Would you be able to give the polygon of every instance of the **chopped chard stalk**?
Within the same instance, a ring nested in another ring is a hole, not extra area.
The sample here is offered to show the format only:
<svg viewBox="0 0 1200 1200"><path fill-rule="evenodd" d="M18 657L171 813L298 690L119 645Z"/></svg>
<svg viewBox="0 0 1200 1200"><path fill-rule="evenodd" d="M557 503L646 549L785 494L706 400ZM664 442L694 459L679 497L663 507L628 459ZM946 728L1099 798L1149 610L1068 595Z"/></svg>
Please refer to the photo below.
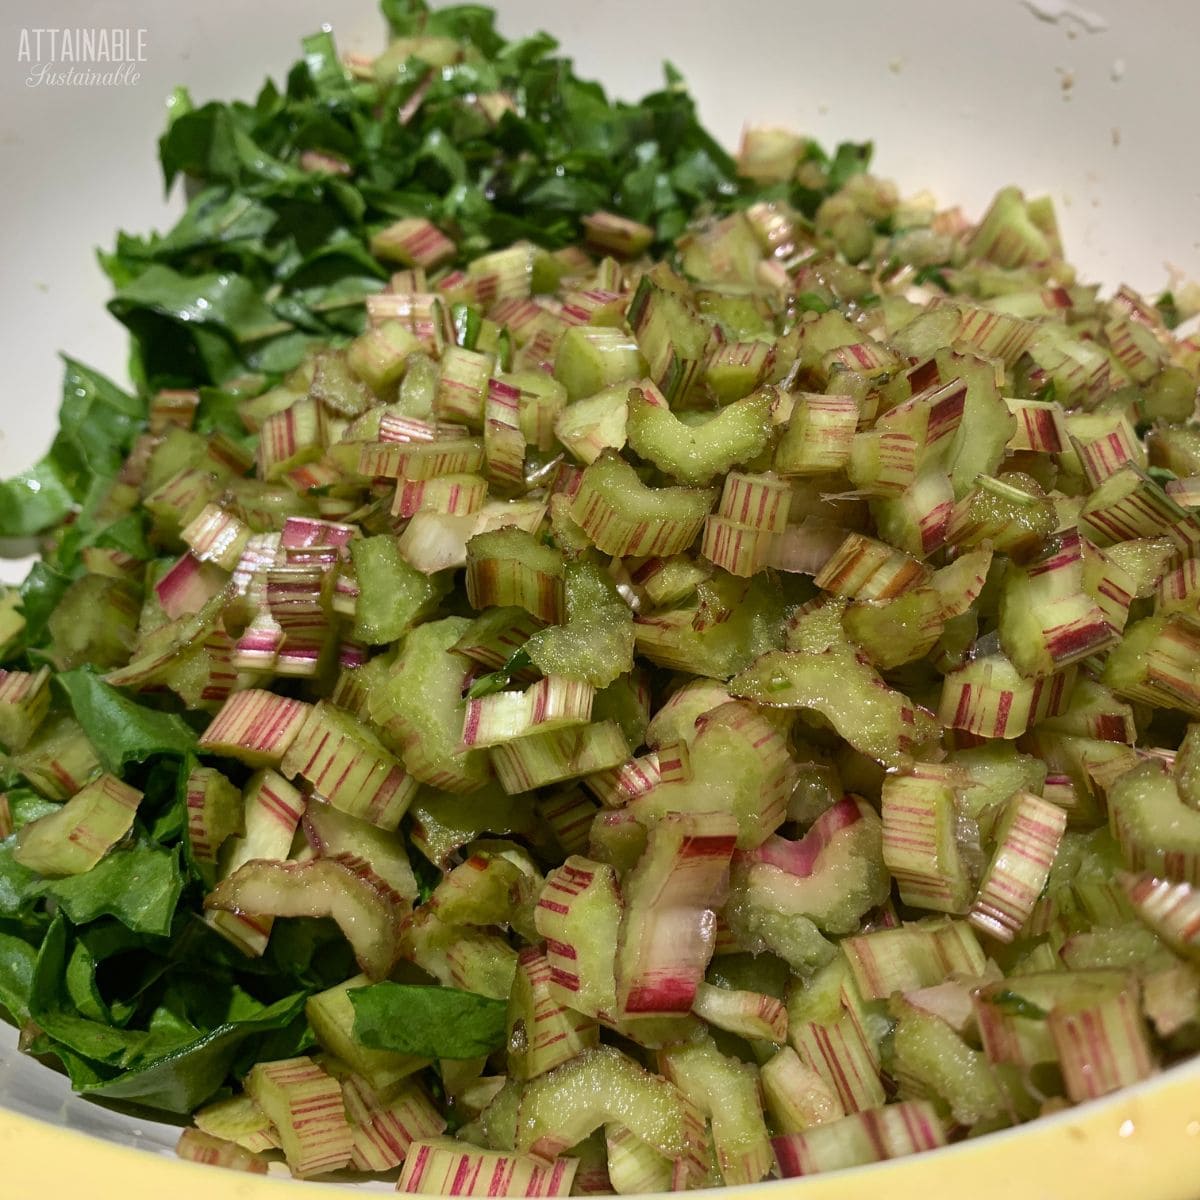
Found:
<svg viewBox="0 0 1200 1200"><path fill-rule="evenodd" d="M782 1046L759 1070L766 1105L777 1128L783 1133L800 1132L809 1127L834 1121L845 1115L841 1102L819 1073L805 1064L790 1046Z"/></svg>
<svg viewBox="0 0 1200 1200"><path fill-rule="evenodd" d="M341 1086L307 1056L293 1059L258 1063L246 1077L246 1091L278 1130L281 1145L293 1174L304 1177L338 1170L349 1162L353 1136L345 1114Z"/></svg>
<svg viewBox="0 0 1200 1200"><path fill-rule="evenodd" d="M549 974L548 991L558 1003L593 1017L614 1014L616 1006L614 947L623 908L614 867L572 854L562 866L548 874L533 917L539 936L545 939Z"/></svg>
<svg viewBox="0 0 1200 1200"><path fill-rule="evenodd" d="M723 1182L729 1185L754 1183L766 1177L772 1169L771 1145L761 1107L758 1071L751 1065L720 1053L712 1040L694 1042L660 1051L658 1061L663 1074L676 1085L684 1096L709 1117L717 1163Z"/></svg>
<svg viewBox="0 0 1200 1200"><path fill-rule="evenodd" d="M338 1071L346 1114L351 1124L352 1144L349 1166L356 1170L375 1173L391 1170L404 1161L414 1142L439 1136L446 1129L446 1121L419 1082L411 1081L393 1098L385 1101L366 1080L352 1073L343 1074Z"/></svg>
<svg viewBox="0 0 1200 1200"><path fill-rule="evenodd" d="M315 859L293 863L252 859L222 881L205 900L205 908L254 917L304 916L333 918L351 943L361 968L372 978L383 978L399 956L397 910L388 897L344 863L331 859Z"/></svg>
<svg viewBox="0 0 1200 1200"><path fill-rule="evenodd" d="M30 822L19 831L12 857L16 862L49 878L81 875L95 866L132 828L143 794L107 772L86 785L59 808Z"/></svg>
<svg viewBox="0 0 1200 1200"><path fill-rule="evenodd" d="M575 1158L563 1157L548 1164L527 1155L482 1149L447 1138L419 1140L410 1146L397 1186L399 1192L440 1196L521 1197L562 1197L570 1194L578 1163Z"/></svg>
<svg viewBox="0 0 1200 1200"><path fill-rule="evenodd" d="M179 1157L192 1162L258 1174L266 1174L268 1164L266 1159L232 1142L222 1140L198 1129L185 1129L180 1135L175 1148Z"/></svg>
<svg viewBox="0 0 1200 1200"><path fill-rule="evenodd" d="M395 829L416 790L416 783L369 729L354 718L333 706L319 702L307 710L304 722L281 759L280 770L286 777L302 779L335 808L385 829Z"/></svg>
<svg viewBox="0 0 1200 1200"><path fill-rule="evenodd" d="M200 738L200 747L209 752L238 758L252 766L278 766L300 731L310 709L309 705L258 689L250 689L233 694L227 701Z"/></svg>
<svg viewBox="0 0 1200 1200"><path fill-rule="evenodd" d="M993 836L997 847L993 859L986 869L968 919L975 927L1001 941L1012 941L1026 924L1049 876L1067 823L1067 814L1052 803L1025 792L1018 792L1010 800L997 825Z"/></svg>
<svg viewBox="0 0 1200 1200"><path fill-rule="evenodd" d="M586 1052L524 1086L519 1105L516 1132L517 1149L551 1165L559 1153L582 1140L591 1131L611 1122L623 1122L632 1134L672 1160L672 1189L683 1188L705 1176L708 1147L703 1116L673 1084L637 1065L632 1059L609 1046Z"/></svg>
<svg viewBox="0 0 1200 1200"><path fill-rule="evenodd" d="M675 813L662 816L651 831L644 853L624 887L625 909L617 947L617 1014L623 1018L688 1012L695 1000L696 990L712 952L715 929L714 910L723 903L729 863L736 841L736 823L725 813Z"/></svg>
<svg viewBox="0 0 1200 1200"><path fill-rule="evenodd" d="M0 669L0 744L12 751L19 751L27 744L49 712L51 671L46 666L35 672L9 671Z"/></svg>
<svg viewBox="0 0 1200 1200"><path fill-rule="evenodd" d="M243 792L242 833L226 841L217 876L223 881L249 862L266 860L283 861L288 857L305 805L300 793L275 771L265 770L252 777ZM273 922L269 915L229 911L209 911L204 915L207 922L246 954L260 957L266 950Z"/></svg>
<svg viewBox="0 0 1200 1200"><path fill-rule="evenodd" d="M912 1100L863 1111L803 1132L787 1133L774 1138L772 1142L780 1172L785 1178L847 1168L934 1149L947 1143L946 1132L933 1106L924 1100Z"/></svg>
<svg viewBox="0 0 1200 1200"><path fill-rule="evenodd" d="M508 1033L510 1072L516 1079L532 1079L598 1045L599 1029L595 1022L580 1013L558 1003L552 992L552 970L547 955L534 948L526 948L518 957L517 972L509 1002Z"/></svg>

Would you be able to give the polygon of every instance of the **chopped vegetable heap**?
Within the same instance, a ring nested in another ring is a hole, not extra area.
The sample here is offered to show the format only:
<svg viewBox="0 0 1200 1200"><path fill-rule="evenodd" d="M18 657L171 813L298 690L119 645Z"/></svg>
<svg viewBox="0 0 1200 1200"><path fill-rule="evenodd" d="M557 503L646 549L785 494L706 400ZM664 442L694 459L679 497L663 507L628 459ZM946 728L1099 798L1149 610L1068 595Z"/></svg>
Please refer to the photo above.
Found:
<svg viewBox="0 0 1200 1200"><path fill-rule="evenodd" d="M399 1190L437 1195L546 1196L688 1189L841 1169L997 1130L1134 1083L1200 1046L1200 337L1176 334L1180 303L1081 284L1063 257L1051 205L1005 188L977 223L866 174L866 146L825 155L805 137L752 129L734 161L703 132L677 79L639 105L612 104L538 38L506 43L483 10L387 2L396 38L378 59L340 61L327 34L310 39L282 94L269 85L254 106L177 102L161 148L165 169L204 183L170 234L121 240L106 264L118 288L111 308L132 330L137 397L69 361L60 435L40 464L0 488L0 533L44 534L42 562L0 601L0 998L29 1052L58 1060L80 1093L192 1117L180 1155L246 1171L398 1173Z"/></svg>

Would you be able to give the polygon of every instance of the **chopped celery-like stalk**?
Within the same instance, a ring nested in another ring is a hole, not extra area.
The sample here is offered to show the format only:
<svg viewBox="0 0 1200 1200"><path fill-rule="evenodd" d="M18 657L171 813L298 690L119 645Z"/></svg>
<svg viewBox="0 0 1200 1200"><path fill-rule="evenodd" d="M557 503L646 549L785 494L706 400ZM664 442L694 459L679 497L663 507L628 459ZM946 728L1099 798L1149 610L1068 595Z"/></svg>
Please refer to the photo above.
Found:
<svg viewBox="0 0 1200 1200"><path fill-rule="evenodd" d="M642 276L629 306L627 318L648 365L650 376L670 403L685 396L699 372L711 334L711 328L700 316L691 299L687 285L664 264L659 264Z"/></svg>
<svg viewBox="0 0 1200 1200"><path fill-rule="evenodd" d="M1149 871L1162 877L1195 885L1200 883L1200 813L1184 804L1173 780L1153 761L1138 765L1120 776L1108 791L1109 821L1128 867L1136 871Z"/></svg>
<svg viewBox="0 0 1200 1200"><path fill-rule="evenodd" d="M583 680L594 687L605 687L633 667L634 633L632 614L608 575L597 566L585 560L565 567L565 622L534 633L525 644L524 649L533 665L545 674Z"/></svg>
<svg viewBox="0 0 1200 1200"><path fill-rule="evenodd" d="M631 385L644 375L646 364L636 342L622 330L604 327L576 326L566 330L559 344L554 361L554 376L566 389L569 400L573 402L596 394L606 388L624 382Z"/></svg>
<svg viewBox="0 0 1200 1200"><path fill-rule="evenodd" d="M783 598L762 573L745 582L723 572L719 572L696 588L697 602L694 606L635 618L635 637L638 652L655 664L713 679L725 679L750 665L761 653L779 647L783 641L784 607Z"/></svg>
<svg viewBox="0 0 1200 1200"><path fill-rule="evenodd" d="M760 1077L766 1105L775 1126L782 1133L791 1133L838 1119L845 1115L841 1101L817 1071L804 1064L791 1046L783 1046L760 1067Z"/></svg>
<svg viewBox="0 0 1200 1200"><path fill-rule="evenodd" d="M575 401L560 411L554 419L554 433L560 443L583 464L593 463L605 449L621 450L625 445L627 438L627 420L629 384L617 384Z"/></svg>
<svg viewBox="0 0 1200 1200"><path fill-rule="evenodd" d="M702 982L697 989L692 1011L713 1026L749 1039L763 1040L781 1044L787 1040L787 1008L775 997L756 992L742 991L718 987Z"/></svg>
<svg viewBox="0 0 1200 1200"><path fill-rule="evenodd" d="M630 809L645 823L673 813L729 813L737 823L739 848L747 849L761 845L783 821L796 773L787 751L786 737L750 704L734 701L711 708L697 718L686 755L674 754L676 766L669 774L660 753L658 781L630 802Z"/></svg>
<svg viewBox="0 0 1200 1200"><path fill-rule="evenodd" d="M955 1121L964 1125L973 1125L985 1119L1000 1116L1009 1102L983 1052L974 1049L941 1017L900 1000L896 1005L899 1017L893 1036L894 1070L904 1095L927 1095L948 1106Z"/></svg>
<svg viewBox="0 0 1200 1200"><path fill-rule="evenodd" d="M827 962L802 984L795 979L788 992L789 1039L802 1063L817 1073L833 1092L845 1112L858 1112L884 1103L885 1094L880 1076L880 1054L876 1039L868 1031L864 1003L844 956L838 955Z"/></svg>
<svg viewBox="0 0 1200 1200"><path fill-rule="evenodd" d="M1018 738L1041 717L1056 715L1067 706L1075 680L1073 670L1031 678L1021 674L1002 653L982 655L945 675L938 716L945 727L964 730L981 737L1011 740Z"/></svg>
<svg viewBox="0 0 1200 1200"><path fill-rule="evenodd" d="M343 1108L342 1090L338 1082L306 1056L281 1061L257 1063L246 1078L246 1090L277 1128L288 1164L294 1174L302 1177L336 1170L348 1164L353 1136Z"/></svg>
<svg viewBox="0 0 1200 1200"><path fill-rule="evenodd" d="M520 606L543 621L557 622L563 612L563 555L556 549L541 543L531 534L517 528L504 528L478 534L467 543L467 593L472 606L479 610L492 606Z"/></svg>
<svg viewBox="0 0 1200 1200"><path fill-rule="evenodd" d="M1025 792L1018 792L1010 799L993 832L996 851L984 874L969 917L975 927L1001 941L1010 941L1020 934L1049 878L1067 822L1067 814L1053 803Z"/></svg>
<svg viewBox="0 0 1200 1200"><path fill-rule="evenodd" d="M185 1129L180 1135L175 1148L177 1156L187 1161L257 1174L266 1174L268 1164L266 1159L259 1154L249 1151L234 1143L217 1138L198 1129Z"/></svg>
<svg viewBox="0 0 1200 1200"><path fill-rule="evenodd" d="M197 1111L192 1117L198 1130L227 1143L231 1142L251 1152L268 1151L279 1147L279 1139L270 1120L248 1096L239 1096L217 1101Z"/></svg>
<svg viewBox="0 0 1200 1200"><path fill-rule="evenodd" d="M49 682L51 677L49 668L43 667L34 673L0 670L0 744L10 751L19 751L24 747L48 713L50 704Z"/></svg>
<svg viewBox="0 0 1200 1200"><path fill-rule="evenodd" d="M554 676L541 679L524 692L502 691L477 698L467 698L462 737L464 747L486 747L499 745L517 738L588 723L595 691L589 684Z"/></svg>
<svg viewBox="0 0 1200 1200"><path fill-rule="evenodd" d="M557 1158L548 1164L532 1156L478 1148L452 1138L427 1138L411 1143L397 1186L399 1192L437 1196L479 1196L564 1197L570 1195L579 1160L572 1157Z"/></svg>
<svg viewBox="0 0 1200 1200"><path fill-rule="evenodd" d="M602 721L529 736L491 747L491 762L501 786L510 795L584 776L615 767L628 757L628 745L616 721Z"/></svg>
<svg viewBox="0 0 1200 1200"><path fill-rule="evenodd" d="M1149 1077L1158 1068L1135 991L1127 988L1084 1008L1056 1007L1049 1013L1046 1023L1055 1045L1067 1094L1075 1103L1094 1099Z"/></svg>
<svg viewBox="0 0 1200 1200"><path fill-rule="evenodd" d="M414 902L420 893L403 840L398 834L381 829L368 821L345 813L330 804L311 798L303 818L304 833L309 845L318 856L337 859L349 865L397 903Z"/></svg>
<svg viewBox="0 0 1200 1200"><path fill-rule="evenodd" d="M18 833L13 855L16 862L49 878L82 874L96 865L131 829L143 794L110 774L104 774L78 791L60 808L25 825Z"/></svg>
<svg viewBox="0 0 1200 1200"><path fill-rule="evenodd" d="M394 538L385 536L354 540L350 548L358 590L354 613L354 638L369 644L387 644L400 638L413 623L428 611L444 593L445 585L439 577L424 575L405 561Z"/></svg>
<svg viewBox="0 0 1200 1200"><path fill-rule="evenodd" d="M908 1100L858 1112L806 1131L781 1135L773 1139L773 1146L781 1174L786 1177L809 1175L826 1171L835 1171L935 1149L946 1144L947 1135L934 1107L925 1100Z"/></svg>
<svg viewBox="0 0 1200 1200"><path fill-rule="evenodd" d="M823 931L838 934L856 930L864 912L887 901L888 881L884 866L881 823L874 810L856 797L846 796L821 815L799 842L771 836L755 849L740 854L733 881L735 894L751 907L762 905L787 916L810 921Z"/></svg>
<svg viewBox="0 0 1200 1200"><path fill-rule="evenodd" d="M244 833L244 819L242 795L238 788L214 768L195 767L189 772L185 787L189 843L193 857L199 862L216 863L218 852L226 839L233 834Z"/></svg>
<svg viewBox="0 0 1200 1200"><path fill-rule="evenodd" d="M624 884L625 909L617 946L617 1015L622 1019L689 1012L712 950L713 913L723 902L729 864L736 840L736 826L731 816L719 813L667 813L652 825L645 850Z"/></svg>
<svg viewBox="0 0 1200 1200"><path fill-rule="evenodd" d="M219 858L218 877L224 880L251 861L284 861L289 853L305 806L299 791L273 770L264 770L253 775L243 792L242 833L226 840ZM272 917L239 912L211 911L204 916L207 922L246 954L259 957L266 950L273 923Z"/></svg>
<svg viewBox="0 0 1200 1200"><path fill-rule="evenodd" d="M509 1071L517 1080L534 1078L598 1045L599 1027L593 1020L556 1001L552 991L552 968L546 954L530 946L518 958L517 972L509 1002L508 1019L510 1053Z"/></svg>
<svg viewBox="0 0 1200 1200"><path fill-rule="evenodd" d="M734 467L756 459L767 446L771 430L770 418L772 398L766 391L728 404L701 425L685 424L670 410L664 397L653 385L647 383L629 390L626 428L628 444L638 454L673 479L683 484L703 485Z"/></svg>
<svg viewBox="0 0 1200 1200"><path fill-rule="evenodd" d="M313 706L282 760L279 771L287 777L302 779L331 804L349 815L362 818L385 829L395 829L416 790L417 783L369 729L350 714L322 701Z"/></svg>
<svg viewBox="0 0 1200 1200"><path fill-rule="evenodd" d="M227 700L200 738L200 749L237 758L251 766L278 766L303 726L310 708L307 704L259 689L249 689L236 693Z"/></svg>
<svg viewBox="0 0 1200 1200"><path fill-rule="evenodd" d="M608 1188L619 1195L669 1191L671 1184L671 1163L668 1158L638 1138L623 1125L611 1123L605 1126L605 1145Z"/></svg>
<svg viewBox="0 0 1200 1200"><path fill-rule="evenodd" d="M366 1080L374 1091L387 1100L401 1090L409 1079L427 1064L427 1060L414 1056L365 1046L354 1037L354 1008L348 994L350 990L367 985L370 981L366 975L360 975L309 997L306 1003L306 1014L315 1038L322 1048Z"/></svg>
<svg viewBox="0 0 1200 1200"><path fill-rule="evenodd" d="M755 1183L767 1176L773 1166L773 1156L761 1105L758 1072L753 1066L721 1053L710 1039L664 1050L659 1053L659 1067L688 1099L710 1118L716 1157L722 1181L728 1185Z"/></svg>
<svg viewBox="0 0 1200 1200"><path fill-rule="evenodd" d="M448 925L510 925L524 938L534 941L535 934L532 917L536 894L542 882L540 873L527 853L510 842L479 842L475 852L446 874L430 896L430 904L439 919Z"/></svg>
<svg viewBox="0 0 1200 1200"><path fill-rule="evenodd" d="M608 450L586 468L572 504L571 515L600 550L613 555L668 555L682 552L692 543L716 497L710 490L686 487L647 487L630 465Z"/></svg>
<svg viewBox="0 0 1200 1200"><path fill-rule="evenodd" d="M673 1161L672 1184L677 1187L702 1178L707 1170L702 1160L707 1148L703 1118L692 1104L668 1081L647 1071L613 1047L600 1047L577 1056L573 1060L527 1084L520 1100L515 1147L549 1163L560 1153L583 1140L592 1130L610 1122L622 1122L633 1134Z"/></svg>
<svg viewBox="0 0 1200 1200"><path fill-rule="evenodd" d="M352 1143L350 1166L357 1171L376 1172L389 1171L404 1161L415 1140L439 1136L446 1128L447 1122L419 1081L409 1081L397 1096L385 1100L365 1079L347 1071L343 1063L330 1063L330 1069L340 1080L347 1116L351 1123Z"/></svg>
<svg viewBox="0 0 1200 1200"><path fill-rule="evenodd" d="M449 617L417 626L405 639L399 659L368 697L368 709L372 720L386 733L390 744L399 745L408 775L446 791L471 792L485 785L491 773L485 752L462 748L463 694L467 664L453 649L471 625L466 617Z"/></svg>
<svg viewBox="0 0 1200 1200"><path fill-rule="evenodd" d="M120 666L127 662L134 647L137 625L138 595L128 581L97 575L84 575L70 585L49 617L48 628L52 638L56 661L64 669L87 663L106 668Z"/></svg>
<svg viewBox="0 0 1200 1200"><path fill-rule="evenodd" d="M866 600L883 600L893 598L926 582L930 576L930 570L911 556L898 551L884 543L853 532L813 579L816 586L837 595Z"/></svg>
<svg viewBox="0 0 1200 1200"><path fill-rule="evenodd" d="M894 992L926 987L942 981L949 973L957 971L970 975L982 975L986 961L982 950L971 928L963 922L949 921L943 923L913 924L881 929L845 939L841 944L856 981L866 999L886 998Z"/></svg>
<svg viewBox="0 0 1200 1200"><path fill-rule="evenodd" d="M770 651L732 680L731 692L766 706L807 709L822 714L853 747L887 765L902 766L937 737L939 727L930 713L891 687L846 645L834 645L818 654Z"/></svg>
<svg viewBox="0 0 1200 1200"><path fill-rule="evenodd" d="M775 455L775 469L785 475L823 475L833 473L846 466L850 460L859 418L859 405L853 396L803 394L797 398Z"/></svg>
<svg viewBox="0 0 1200 1200"><path fill-rule="evenodd" d="M882 851L884 862L898 885L901 899L909 906L950 913L963 913L971 900L972 880L957 840L959 812L955 789L942 778L917 770L912 773L886 777L882 790Z"/></svg>
<svg viewBox="0 0 1200 1200"><path fill-rule="evenodd" d="M622 910L614 868L573 854L562 866L548 875L533 916L538 934L545 938L549 971L548 992L559 1003L588 1016L608 1015L615 1011L614 947Z"/></svg>
<svg viewBox="0 0 1200 1200"><path fill-rule="evenodd" d="M374 981L385 977L399 956L398 935L398 912L390 898L345 864L332 859L315 858L300 862L250 861L220 882L204 901L207 909L251 916L332 918L350 942L360 967Z"/></svg>
<svg viewBox="0 0 1200 1200"><path fill-rule="evenodd" d="M1122 875L1120 882L1138 917L1176 951L1192 960L1200 957L1200 894L1191 884L1175 883L1148 875Z"/></svg>

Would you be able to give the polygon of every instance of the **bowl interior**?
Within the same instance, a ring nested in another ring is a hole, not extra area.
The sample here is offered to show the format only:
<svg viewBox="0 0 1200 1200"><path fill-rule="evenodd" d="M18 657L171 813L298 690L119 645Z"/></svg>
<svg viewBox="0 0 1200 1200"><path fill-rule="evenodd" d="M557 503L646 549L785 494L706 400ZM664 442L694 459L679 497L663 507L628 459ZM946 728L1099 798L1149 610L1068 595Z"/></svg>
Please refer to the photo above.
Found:
<svg viewBox="0 0 1200 1200"><path fill-rule="evenodd" d="M710 127L732 147L744 122L780 123L803 129L829 145L843 138L876 140L876 169L910 192L924 189L976 216L997 188L1011 182L1055 197L1070 257L1087 277L1155 290L1167 282L1169 267L1200 275L1196 204L1200 189L1200 159L1178 141L1200 95L1193 59L1200 13L1188 0L1157 0L1153 6L1116 5L1101 17L1053 0L948 6L935 0L859 0L853 7L774 0L697 7L692 0L611 0L603 6L498 0L503 28L516 35L547 25L579 63L616 93L632 98L659 85L664 57L684 71ZM3 18L12 35L49 24L144 29L145 59L136 82L96 88L35 84L28 61L12 63L0 76L0 174L6 181L0 243L6 286L0 293L0 323L8 344L0 406L0 476L20 470L40 455L56 427L61 349L125 382L124 332L103 308L110 290L92 251L111 245L115 230L163 228L180 208L178 195L165 198L154 152L171 87L184 82L199 102L214 95L251 97L268 73L279 80L298 53L298 37L330 20L343 50L369 51L382 44L382 24L371 0L294 0L251 7L228 0L167 8L151 0L9 0ZM14 1032L5 1029L0 1040L0 1102L24 1113L130 1145L170 1152L176 1128L72 1097L63 1077L16 1053ZM0 561L0 578L20 580L24 561Z"/></svg>

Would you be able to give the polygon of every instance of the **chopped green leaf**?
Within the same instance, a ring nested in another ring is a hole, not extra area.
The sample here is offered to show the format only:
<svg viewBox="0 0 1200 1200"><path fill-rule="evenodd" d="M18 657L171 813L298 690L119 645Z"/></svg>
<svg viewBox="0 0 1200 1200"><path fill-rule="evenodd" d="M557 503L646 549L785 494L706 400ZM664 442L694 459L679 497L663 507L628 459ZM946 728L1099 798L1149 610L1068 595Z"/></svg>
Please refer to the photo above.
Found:
<svg viewBox="0 0 1200 1200"><path fill-rule="evenodd" d="M179 1114L188 1114L214 1094L223 1084L238 1054L249 1039L267 1036L292 1025L303 1013L306 993L286 997L244 1019L225 1023L202 1035L161 1053L144 1057L144 1061L106 1081L94 1083L80 1089L85 1094L107 1099L131 1102Z"/></svg>
<svg viewBox="0 0 1200 1200"><path fill-rule="evenodd" d="M815 292L802 292L796 298L796 305L802 311L821 313L830 311L832 305Z"/></svg>
<svg viewBox="0 0 1200 1200"><path fill-rule="evenodd" d="M29 990L29 1013L41 1031L34 1048L37 1053L53 1052L63 1061L77 1090L91 1095L134 1103L186 1115L221 1088L237 1056L250 1039L266 1037L293 1024L302 1016L306 993L296 993L265 1006L235 990L219 1024L201 1029L184 1013L180 995L169 996L150 1013L143 1028L119 1028L84 1016L73 1003L66 983L73 945L67 924L61 916L50 927L38 953ZM210 978L199 985L212 994L221 994L220 983Z"/></svg>
<svg viewBox="0 0 1200 1200"><path fill-rule="evenodd" d="M14 839L10 838L0 844L0 918L11 920L27 917L37 900L40 878L35 872L19 863L13 857ZM60 806L54 805L55 810Z"/></svg>
<svg viewBox="0 0 1200 1200"><path fill-rule="evenodd" d="M993 995L990 999L990 1003L1007 1014L1032 1020L1044 1020L1049 1016L1048 1012L1036 1004L1010 989L1003 989Z"/></svg>
<svg viewBox="0 0 1200 1200"><path fill-rule="evenodd" d="M32 536L64 519L74 507L75 499L62 471L51 454L47 455L28 470L0 483L0 537L25 537Z"/></svg>
<svg viewBox="0 0 1200 1200"><path fill-rule="evenodd" d="M355 1010L354 1037L367 1047L439 1059L466 1059L486 1055L502 1047L505 1039L506 1002L448 987L383 982L348 992Z"/></svg>
<svg viewBox="0 0 1200 1200"><path fill-rule="evenodd" d="M29 1019L29 1001L37 955L37 951L25 941L8 933L0 933L0 1004L17 1023L22 1024Z"/></svg>
<svg viewBox="0 0 1200 1200"><path fill-rule="evenodd" d="M144 708L105 682L87 667L58 674L56 681L66 693L76 718L90 740L106 769L119 774L129 762L141 762L155 754L185 754L195 745L196 735L180 717Z"/></svg>
<svg viewBox="0 0 1200 1200"><path fill-rule="evenodd" d="M496 671L485 674L476 679L467 693L467 697L473 699L479 698L505 690L511 683L515 673L532 665L532 661L525 647L519 647L506 661L503 667Z"/></svg>
<svg viewBox="0 0 1200 1200"><path fill-rule="evenodd" d="M87 872L41 884L39 891L55 900L74 924L83 924L104 916L112 916L134 932L165 936L170 933L172 920L183 885L177 851L168 851L148 845L113 851Z"/></svg>
<svg viewBox="0 0 1200 1200"><path fill-rule="evenodd" d="M1172 292L1168 290L1163 292L1155 301L1155 307L1167 328L1173 330L1182 320L1176 299Z"/></svg>
<svg viewBox="0 0 1200 1200"><path fill-rule="evenodd" d="M25 618L25 626L21 636L26 646L33 647L42 646L46 640L48 620L72 581L70 577L57 570L45 561L35 562L20 587L21 609Z"/></svg>

